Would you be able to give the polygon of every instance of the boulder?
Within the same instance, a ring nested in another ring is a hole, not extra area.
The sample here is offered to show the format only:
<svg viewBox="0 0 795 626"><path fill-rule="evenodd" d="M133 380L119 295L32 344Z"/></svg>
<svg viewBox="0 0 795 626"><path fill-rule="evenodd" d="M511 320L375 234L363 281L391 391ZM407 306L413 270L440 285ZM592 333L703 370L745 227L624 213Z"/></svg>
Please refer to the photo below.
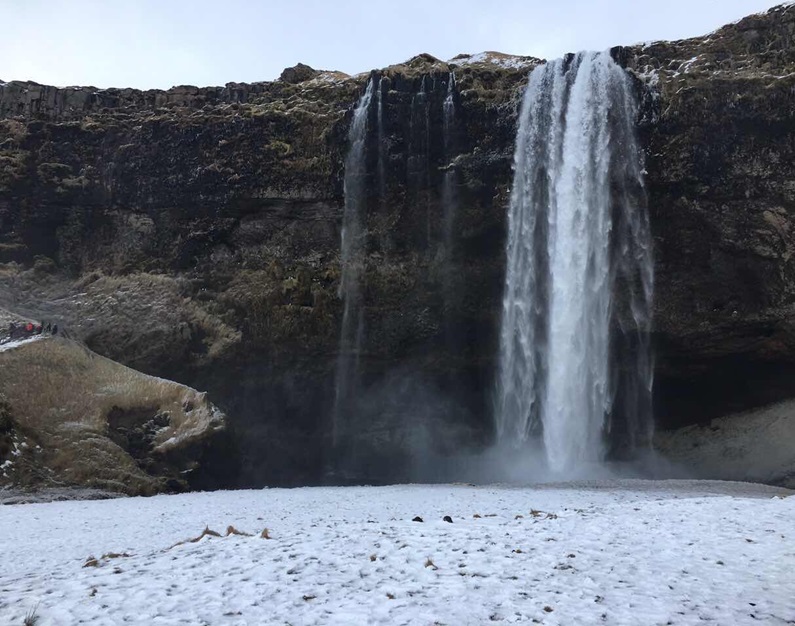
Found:
<svg viewBox="0 0 795 626"><path fill-rule="evenodd" d="M287 83L295 84L304 82L322 73L303 63L299 63L292 67L285 68L278 79Z"/></svg>

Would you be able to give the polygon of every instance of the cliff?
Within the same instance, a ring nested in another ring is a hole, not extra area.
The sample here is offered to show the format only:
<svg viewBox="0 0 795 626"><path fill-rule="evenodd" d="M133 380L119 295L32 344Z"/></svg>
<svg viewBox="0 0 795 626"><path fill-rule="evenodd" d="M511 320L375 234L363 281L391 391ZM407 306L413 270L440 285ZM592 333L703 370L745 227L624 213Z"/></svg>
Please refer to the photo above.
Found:
<svg viewBox="0 0 795 626"><path fill-rule="evenodd" d="M274 82L209 88L179 87L166 91L63 89L21 82L0 83L0 299L24 313L57 320L96 352L142 371L207 390L234 424L241 452L240 484L295 484L320 480L324 473L342 312L338 292L344 161L353 107L372 75L382 95L380 125L373 108L367 150L367 249L363 276L365 337L359 360L365 388L354 444L361 458L360 472L374 480L412 476L414 457L487 442L504 264L505 225L518 104L528 73L540 60L484 52L444 62L423 54L397 66L354 77L297 66ZM783 6L696 39L613 49L614 57L634 74L641 110L639 125L647 156L647 183L656 261L655 333L657 421L661 428L693 423L795 396L795 279L792 256L795 245L795 114L791 105L795 79L795 8ZM446 235L443 182L451 170L457 208L451 236ZM445 143L443 113L450 72L455 72L455 124Z"/></svg>

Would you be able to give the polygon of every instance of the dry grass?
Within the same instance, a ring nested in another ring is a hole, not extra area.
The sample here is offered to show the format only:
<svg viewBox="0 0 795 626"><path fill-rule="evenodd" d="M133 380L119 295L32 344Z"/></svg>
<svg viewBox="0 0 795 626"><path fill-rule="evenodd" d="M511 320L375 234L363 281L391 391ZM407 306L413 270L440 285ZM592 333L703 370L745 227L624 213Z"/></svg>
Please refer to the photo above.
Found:
<svg viewBox="0 0 795 626"><path fill-rule="evenodd" d="M555 514L533 509L532 508L529 514L534 518L549 519L557 519L559 515Z"/></svg>
<svg viewBox="0 0 795 626"><path fill-rule="evenodd" d="M220 538L232 536L237 536L252 537L255 535L236 529L233 525L229 525L226 530L226 534L222 535L218 532L213 530L206 526L204 530L196 537L180 541L170 546L167 550L189 543L197 543L205 537L215 537ZM271 539L271 538L266 527L260 534L260 538ZM125 553L123 556L128 556Z"/></svg>
<svg viewBox="0 0 795 626"><path fill-rule="evenodd" d="M7 399L16 422L22 427L36 432L49 456L48 465L67 482L144 494L158 491L158 479L147 475L124 450L107 438L108 415L112 409L131 411L146 409L168 415L169 424L157 433L153 443L156 451L164 451L185 440L190 441L204 437L208 431L223 424L223 417L207 400L205 394L173 382L145 375L96 354L69 340L56 337L33 342L0 353L0 391ZM121 481L121 485L107 484Z"/></svg>
<svg viewBox="0 0 795 626"><path fill-rule="evenodd" d="M220 533L216 531L210 529L207 525L199 536L180 541L174 544L167 549L169 550L175 548L175 547L189 543L196 543L202 539L207 536L214 537L221 537Z"/></svg>
<svg viewBox="0 0 795 626"><path fill-rule="evenodd" d="M27 612L23 620L23 626L35 626L38 624L40 617L37 613L39 607L37 606Z"/></svg>
<svg viewBox="0 0 795 626"><path fill-rule="evenodd" d="M130 554L126 553L118 553L110 552L103 554L98 560L96 557L90 556L88 557L82 567L84 568L89 567L98 567L104 563L112 559L123 558L127 558L131 556Z"/></svg>
<svg viewBox="0 0 795 626"><path fill-rule="evenodd" d="M62 420L65 413L69 422L104 430L106 414L114 407L126 410L140 407L143 399L148 406L157 406L160 411L169 413L172 423L179 427L196 421L197 416L188 415L181 409L186 400L193 400L194 407L203 405L204 395L176 383L145 375L96 354L70 341L57 338L29 343L20 348L0 353L0 370L3 374L3 390L18 414L26 414L31 425L40 426Z"/></svg>
<svg viewBox="0 0 795 626"><path fill-rule="evenodd" d="M0 121L0 129L5 135L10 137L17 142L20 142L26 138L28 133L27 125L17 120L8 119Z"/></svg>
<svg viewBox="0 0 795 626"><path fill-rule="evenodd" d="M242 531L237 530L234 526L230 525L229 525L226 532L226 536L234 535L245 536L249 537L253 535L250 534Z"/></svg>
<svg viewBox="0 0 795 626"><path fill-rule="evenodd" d="M242 340L241 332L224 321L223 316L214 311L212 304L192 296L196 295L189 281L171 276L145 272L129 273L122 275L106 275L100 271L92 271L74 284L76 288L86 292L85 301L91 304L93 311L100 316L105 324L127 324L137 335L175 329L188 322L200 330L207 352L206 356L209 360L227 351ZM106 312L112 308L124 309L129 314L129 321L106 317ZM137 222L129 226L143 237L148 236L149 223Z"/></svg>

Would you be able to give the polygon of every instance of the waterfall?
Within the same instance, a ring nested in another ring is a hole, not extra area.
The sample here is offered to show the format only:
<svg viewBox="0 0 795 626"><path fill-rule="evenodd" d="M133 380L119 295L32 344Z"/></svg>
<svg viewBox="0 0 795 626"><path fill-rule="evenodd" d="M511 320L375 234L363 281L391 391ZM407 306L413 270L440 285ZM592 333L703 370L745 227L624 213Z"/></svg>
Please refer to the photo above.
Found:
<svg viewBox="0 0 795 626"><path fill-rule="evenodd" d="M561 470L604 460L612 436L628 447L647 444L651 433L651 394L652 372L648 338L651 324L652 260L642 174L642 155L635 136L636 107L628 75L606 53L582 53L542 65L531 73L521 109L514 158L514 178L510 201L506 274L503 303L495 415L498 441L517 443L541 435L549 467Z"/></svg>
<svg viewBox="0 0 795 626"><path fill-rule="evenodd" d="M429 156L430 140L430 103L426 86L426 76L422 76L420 90L412 97L409 132L409 152L408 156L409 192L411 201L417 206L425 205L426 221L425 244L426 248L430 248L432 235L430 205L430 161Z"/></svg>
<svg viewBox="0 0 795 626"><path fill-rule="evenodd" d="M444 275L443 291L445 318L445 332L448 349L452 350L454 345L453 328L454 309L458 301L457 281L455 280L454 249L454 230L457 208L457 200L455 185L456 174L453 164L458 148L456 140L456 116L455 93L456 84L454 72L450 72L448 77L447 92L443 104L443 142L445 166L442 184Z"/></svg>
<svg viewBox="0 0 795 626"><path fill-rule="evenodd" d="M384 96L383 91L384 85L383 76L379 80L377 88L377 121L378 143L378 160L377 164L378 178L379 201L383 208L386 198L386 186L385 157L386 143L385 139L383 115L384 111Z"/></svg>
<svg viewBox="0 0 795 626"><path fill-rule="evenodd" d="M367 135L367 120L374 89L374 79L371 78L355 109L348 135L349 149L345 160L344 177L344 209L341 236L341 277L337 296L343 300L343 315L336 371L336 383L332 430L333 443L337 446L345 413L351 410L352 400L356 397L359 375L359 359L364 333L364 322L360 280L364 269L365 233L362 223L366 207L367 187L366 143Z"/></svg>

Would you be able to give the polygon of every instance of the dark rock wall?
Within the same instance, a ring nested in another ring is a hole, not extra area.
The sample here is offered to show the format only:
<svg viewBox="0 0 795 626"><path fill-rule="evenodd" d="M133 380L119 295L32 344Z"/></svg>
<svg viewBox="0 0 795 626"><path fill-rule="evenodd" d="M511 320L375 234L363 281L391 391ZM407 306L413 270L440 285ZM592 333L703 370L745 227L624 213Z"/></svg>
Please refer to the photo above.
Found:
<svg viewBox="0 0 795 626"><path fill-rule="evenodd" d="M98 352L139 369L207 390L235 425L242 458L240 484L295 484L319 481L328 467L329 421L342 306L337 296L344 157L352 109L370 76L346 77L301 66L275 82L210 88L179 87L168 91L59 89L27 83L0 84L0 297L17 309L58 321ZM689 423L795 395L795 308L792 251L795 247L795 61L792 43L795 9L782 7L699 39L614 50L615 57L637 76L656 264L657 420L661 427ZM412 476L412 456L482 443L490 437L490 400L504 267L503 248L517 110L527 73L538 61L445 63L424 55L373 74L382 83L384 111L379 133L375 100L369 118L366 268L363 277L366 334L361 360L366 392L361 404L367 417L349 452L359 458L355 471L375 480ZM442 180L447 163L442 132L442 106L451 69L457 76L455 182L457 205L452 255L443 247ZM412 110L424 80L428 112ZM451 284L457 300L444 299Z"/></svg>
<svg viewBox="0 0 795 626"><path fill-rule="evenodd" d="M761 16L752 16L701 39L651 45L634 52L628 64L643 75L656 67L658 98L646 132L648 181L656 261L657 413L664 426L700 421L795 395L795 265L791 256L795 245L795 69L795 7L781 7Z"/></svg>

